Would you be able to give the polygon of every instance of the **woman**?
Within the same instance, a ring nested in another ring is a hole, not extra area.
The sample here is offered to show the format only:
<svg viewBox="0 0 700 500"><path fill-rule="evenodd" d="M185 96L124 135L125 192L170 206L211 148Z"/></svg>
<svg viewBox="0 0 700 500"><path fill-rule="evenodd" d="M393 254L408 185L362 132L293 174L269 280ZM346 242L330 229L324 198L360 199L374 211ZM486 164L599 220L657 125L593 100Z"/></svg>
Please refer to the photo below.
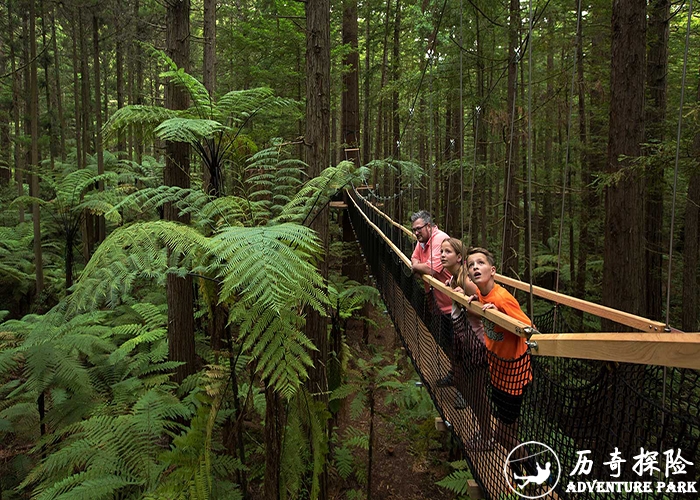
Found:
<svg viewBox="0 0 700 500"><path fill-rule="evenodd" d="M465 310L462 304L452 301L452 318L454 326L454 346L455 384L458 390L465 396L477 419L480 429L466 444L466 451L484 451L492 449L494 441L492 436L490 410L486 390L488 384L487 375L487 355L484 340L484 329L480 316ZM469 280L464 259L466 252L461 240L454 238L447 238L441 245L441 261L443 268L450 272L452 276L446 283L456 292L470 296L476 294L478 288Z"/></svg>

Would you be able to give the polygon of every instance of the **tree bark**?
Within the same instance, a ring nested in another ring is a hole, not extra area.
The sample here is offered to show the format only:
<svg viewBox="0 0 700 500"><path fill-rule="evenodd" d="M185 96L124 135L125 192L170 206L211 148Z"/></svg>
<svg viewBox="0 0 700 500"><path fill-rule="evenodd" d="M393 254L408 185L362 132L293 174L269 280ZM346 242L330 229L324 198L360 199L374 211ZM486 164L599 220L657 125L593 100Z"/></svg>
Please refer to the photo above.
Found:
<svg viewBox="0 0 700 500"><path fill-rule="evenodd" d="M393 150L396 152L392 156L399 160L402 158L402 150L400 131L399 100L398 86L400 75L400 69L399 65L400 57L401 4L401 0L396 0L396 6L393 43L392 66L392 77L394 88L392 96ZM402 203L402 197L397 195L394 199L393 215L395 220L403 222ZM394 174L394 182L393 189L391 194L398 194L401 189L402 170L399 163L397 170Z"/></svg>
<svg viewBox="0 0 700 500"><path fill-rule="evenodd" d="M216 0L204 0L204 46L203 51L204 55L203 78L203 82L204 86L212 97L214 96L216 84Z"/></svg>
<svg viewBox="0 0 700 500"><path fill-rule="evenodd" d="M168 330L169 360L174 361L181 361L185 363L176 369L174 380L179 383L196 371L193 306L194 302L192 278L188 275L182 279L170 273L167 278ZM167 16L166 45L168 54L178 67L185 71L189 71L189 28L190 6L189 0L172 0L168 3ZM189 145L185 143L178 143L167 141L166 146L166 164L164 172L164 183L169 186L190 187L189 172L190 168ZM167 109L179 110L188 108L188 95L171 83L166 86L165 101ZM190 222L189 214L180 216L176 207L169 204L164 207L164 219L185 224Z"/></svg>
<svg viewBox="0 0 700 500"><path fill-rule="evenodd" d="M647 81L649 101L646 107L646 144L662 144L665 138L665 130L667 91L668 47L670 8L670 0L652 0L650 4L648 40ZM646 299L645 316L657 320L662 319L663 287L662 258L664 251L662 238L663 220L663 200L665 184L659 181L664 178L664 160L654 157L647 163L646 174L646 211L645 226L646 244L645 248L646 260ZM650 155L656 156L656 151L653 146L646 152Z"/></svg>
<svg viewBox="0 0 700 500"><path fill-rule="evenodd" d="M49 157L50 167L53 172L54 169L58 146L56 142L56 131L57 129L55 112L53 108L51 87L50 83L51 79L49 71L49 62L50 58L47 56L42 58L42 64L44 72L44 84L46 104L46 114L48 119L49 151ZM46 25L46 14L43 1L40 1L39 6L41 10L41 22L42 44L42 50L48 55L48 46L46 34L47 30Z"/></svg>
<svg viewBox="0 0 700 500"><path fill-rule="evenodd" d="M11 154L12 152L10 130L10 124L13 108L12 103L4 102L0 110L0 187L5 187L9 186L11 178ZM7 64L9 58L4 44L0 44L0 72L3 74L7 73Z"/></svg>
<svg viewBox="0 0 700 500"><path fill-rule="evenodd" d="M612 14L611 67L611 89L607 173L620 175L619 180L606 188L605 211L605 239L602 300L604 305L619 309L633 314L643 315L645 302L645 260L643 230L644 226L644 207L640 202L644 195L644 179L632 169L632 162L628 159L620 159L621 154L633 158L641 155L641 144L644 139L644 85L646 14L646 0L614 0ZM604 325L604 331L619 331L619 326L615 324Z"/></svg>
<svg viewBox="0 0 700 500"><path fill-rule="evenodd" d="M60 142L59 153L62 161L65 162L66 158L66 131L67 129L66 120L63 108L63 91L61 85L60 71L56 32L56 19L52 10L51 19L52 41L52 46L54 54L54 75L56 94L56 99L58 122L60 128L59 133Z"/></svg>
<svg viewBox="0 0 700 500"><path fill-rule="evenodd" d="M100 102L102 94L101 89L100 61L99 42L99 25L97 16L94 12L92 16L93 40L93 64L95 83L95 118L96 122L95 126L96 130L95 145L97 160L98 174L104 174L104 156L102 146L102 112ZM96 242L102 242L105 238L105 221L104 216L97 216L95 219L95 232ZM104 191L104 181L98 181L98 191Z"/></svg>
<svg viewBox="0 0 700 500"><path fill-rule="evenodd" d="M39 165L39 96L38 87L37 64L36 17L35 0L30 0L29 11L30 76L29 81L30 98L31 144L31 166L33 170L31 177L30 194L38 198L40 196L38 176L35 170ZM37 300L40 304L44 286L43 264L41 238L40 208L38 203L32 203L34 238L33 246L34 254L36 292Z"/></svg>
<svg viewBox="0 0 700 500"><path fill-rule="evenodd" d="M278 500L282 498L280 490L282 486L280 483L281 467L280 459L282 451L282 438L284 433L285 423L284 407L280 397L271 386L266 386L265 391L266 410L265 427L266 456L264 484L264 492L263 496L265 500Z"/></svg>
<svg viewBox="0 0 700 500"><path fill-rule="evenodd" d="M343 87L341 101L342 114L341 119L341 149L342 157L359 164L360 158L359 151L343 151L347 149L357 149L359 145L360 132L359 113L359 64L358 41L357 0L343 0L343 9L342 42L351 49L346 52L342 62L345 69L343 73Z"/></svg>
<svg viewBox="0 0 700 500"><path fill-rule="evenodd" d="M510 7L507 98L506 103L507 109L506 152L504 206L505 214L503 222L504 228L502 259L503 264L500 272L507 276L518 276L519 235L520 229L518 209L518 192L516 180L518 170L519 138L517 111L514 105L516 100L517 68L518 64L516 52L519 46L520 4L518 0L510 0Z"/></svg>
<svg viewBox="0 0 700 500"><path fill-rule="evenodd" d="M370 64L370 58L371 54L370 49L371 45L369 42L371 38L371 17L372 11L371 2L366 3L367 10L365 17L366 30L365 37L365 61L364 87L363 96L364 100L363 115L363 125L362 129L363 137L361 144L362 152L362 162L364 166L369 163L371 156L371 151L370 147L371 141L369 121L370 119L370 85L371 81Z"/></svg>
<svg viewBox="0 0 700 500"><path fill-rule="evenodd" d="M115 45L116 85L117 110L123 108L125 104L124 62L124 38L122 17L119 15L115 15L116 35ZM126 152L126 138L123 130L120 127L117 140L117 150L120 157ZM122 9L122 0L117 0L117 9L119 13Z"/></svg>
<svg viewBox="0 0 700 500"><path fill-rule="evenodd" d="M23 152L19 140L21 132L20 123L20 111L21 103L20 99L21 75L16 66L16 58L14 34L14 16L12 10L13 0L7 2L8 12L8 22L11 68L13 74L12 83L12 90L14 133L14 162L15 180L18 196L24 195L23 178ZM25 217L24 208L20 205L18 208L18 221L21 223L25 221Z"/></svg>
<svg viewBox="0 0 700 500"><path fill-rule="evenodd" d="M330 150L330 0L307 0L306 7L306 124L305 142L307 146L307 160L310 178L316 177L328 166ZM317 399L327 404L328 398L327 393L328 383L327 379L328 349L327 320L309 306L306 312L306 335L314 344L318 350L311 353L313 366L309 371L308 387L310 392ZM322 208L310 225L317 232L324 250L324 256L319 262L319 271L325 280L328 275L328 264L327 259L329 242L328 229L328 206ZM319 498L323 499L327 498L328 476L325 465L320 478L320 489Z"/></svg>
<svg viewBox="0 0 700 500"><path fill-rule="evenodd" d="M78 26L80 22L78 14L74 12L72 18L72 54L73 82L74 112L74 127L76 151L76 165L78 169L84 167L82 149L81 119L80 96L80 87L78 63L79 60L77 42L78 38Z"/></svg>

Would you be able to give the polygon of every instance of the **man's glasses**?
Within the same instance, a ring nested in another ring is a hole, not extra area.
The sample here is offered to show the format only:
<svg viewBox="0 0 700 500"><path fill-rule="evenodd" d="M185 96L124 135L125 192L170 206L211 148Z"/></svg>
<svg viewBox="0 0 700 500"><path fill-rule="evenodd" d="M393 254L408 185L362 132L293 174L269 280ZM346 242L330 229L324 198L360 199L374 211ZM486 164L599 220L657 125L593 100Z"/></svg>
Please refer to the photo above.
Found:
<svg viewBox="0 0 700 500"><path fill-rule="evenodd" d="M421 226L417 227L413 227L412 230L415 234L416 233L422 230L428 224L426 223Z"/></svg>

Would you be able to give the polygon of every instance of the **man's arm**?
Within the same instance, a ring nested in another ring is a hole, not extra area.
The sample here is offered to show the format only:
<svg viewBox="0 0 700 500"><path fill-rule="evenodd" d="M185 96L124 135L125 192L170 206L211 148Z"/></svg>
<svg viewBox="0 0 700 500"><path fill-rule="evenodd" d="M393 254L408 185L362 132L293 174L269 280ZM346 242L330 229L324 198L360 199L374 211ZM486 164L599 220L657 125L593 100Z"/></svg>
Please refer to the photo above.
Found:
<svg viewBox="0 0 700 500"><path fill-rule="evenodd" d="M412 272L422 275L427 274L433 277L441 271L434 268L431 268L430 264L426 263L419 263L416 259L412 259Z"/></svg>

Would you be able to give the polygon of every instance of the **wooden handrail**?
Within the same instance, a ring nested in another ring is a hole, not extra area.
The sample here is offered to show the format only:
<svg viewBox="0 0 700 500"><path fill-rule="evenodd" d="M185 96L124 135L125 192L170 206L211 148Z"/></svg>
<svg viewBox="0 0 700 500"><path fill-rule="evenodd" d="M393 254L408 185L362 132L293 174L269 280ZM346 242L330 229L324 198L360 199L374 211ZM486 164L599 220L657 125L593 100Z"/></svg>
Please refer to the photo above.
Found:
<svg viewBox="0 0 700 500"><path fill-rule="evenodd" d="M696 333L571 333L567 334L537 334L532 336L530 340L536 343L537 347L533 347L531 351L533 355L635 363L694 369L700 369L700 334Z"/></svg>
<svg viewBox="0 0 700 500"><path fill-rule="evenodd" d="M415 240L415 236L414 233L402 225L396 222L376 207L365 197L356 191L357 196L361 198L368 205L391 224L400 229L410 237Z"/></svg>
<svg viewBox="0 0 700 500"><path fill-rule="evenodd" d="M666 324L645 318L580 299L555 292L551 290L537 286L532 286L533 294L539 297L586 312L642 331L662 333ZM498 274L496 274L496 280L500 283L529 293L530 289L530 285L521 281Z"/></svg>
<svg viewBox="0 0 700 500"><path fill-rule="evenodd" d="M528 339L537 331L530 325L515 319L495 309L491 309L483 310L483 304L477 301L468 302L466 295L456 292L451 288L433 277L426 275L422 276L423 281L427 283L434 288L448 296L453 300L461 304L466 309L476 314L489 320L495 324L521 337Z"/></svg>
<svg viewBox="0 0 700 500"><path fill-rule="evenodd" d="M352 202L368 224L375 230L397 255L403 262L407 266L411 269L411 262L409 258L399 249L395 245L375 224L371 222L364 212L361 210L352 196L347 196Z"/></svg>

